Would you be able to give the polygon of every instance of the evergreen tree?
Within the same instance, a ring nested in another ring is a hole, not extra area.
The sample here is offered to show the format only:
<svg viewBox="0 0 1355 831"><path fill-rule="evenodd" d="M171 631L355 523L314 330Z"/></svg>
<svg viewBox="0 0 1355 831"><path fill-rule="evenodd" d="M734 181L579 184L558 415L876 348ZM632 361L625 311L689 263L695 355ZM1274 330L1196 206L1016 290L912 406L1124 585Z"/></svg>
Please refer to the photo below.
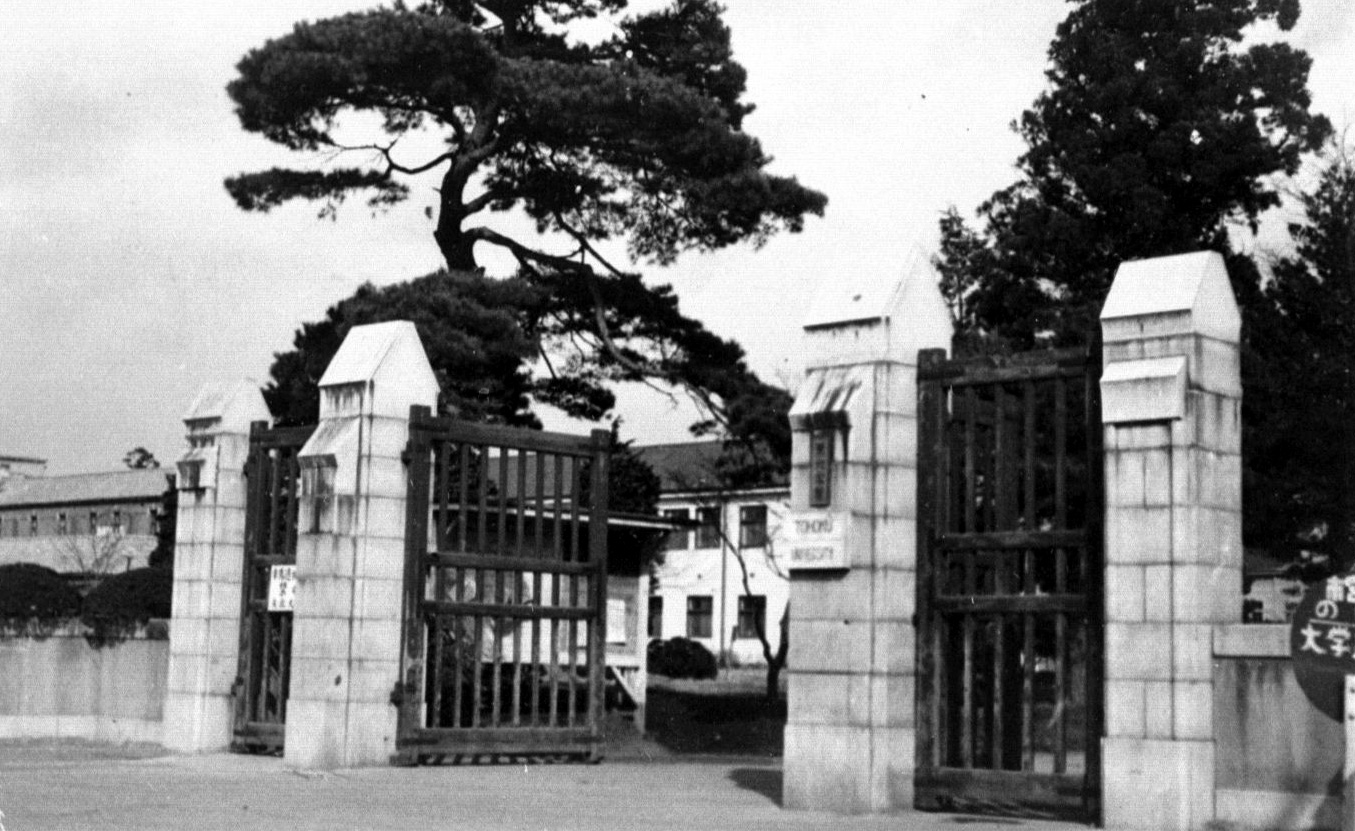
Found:
<svg viewBox="0 0 1355 831"><path fill-rule="evenodd" d="M990 341L988 348L1025 348L1045 340L1072 344L1086 340L1118 265L1127 260L1205 249L1229 252L1228 228L1255 228L1261 212L1280 202L1269 178L1297 171L1303 152L1318 150L1332 129L1326 118L1309 112L1308 55L1281 42L1242 43L1262 22L1291 30L1300 14L1298 0L1217 0L1192 4L1171 0L1074 0L1075 8L1060 25L1049 51L1048 87L1014 125L1028 147L1017 163L1022 177L979 207L980 229L970 228L952 208L941 221L942 245L937 261L963 337ZM1237 259L1229 263L1235 289L1244 305L1258 296L1257 272Z"/></svg>
<svg viewBox="0 0 1355 831"><path fill-rule="evenodd" d="M721 430L737 432L736 415L756 408L739 404L773 389L747 371L741 349L681 314L668 286L647 286L638 274L618 267L599 250L599 243L624 240L631 258L666 265L684 251L716 249L742 242L763 243L773 232L802 230L805 214L822 214L825 196L765 170L771 159L742 128L746 71L733 59L729 31L714 0L679 0L657 12L621 20L625 0L439 0L304 23L246 55L228 89L243 128L289 149L361 163L244 173L225 182L241 209L265 212L292 199L320 202L322 216L333 216L347 195L365 192L373 209L408 199L411 176L438 176L434 237L450 270L391 290L365 288L298 333L297 352L279 355L268 394L274 413L291 422L313 419L315 382L348 327L432 302L444 317L469 315L508 339L491 345L492 332L473 329L461 343L429 314L421 315L424 340L445 340L446 358L435 358L448 409L507 423L532 423L527 398L553 403L576 415L595 417L611 407L610 383L653 380L687 390ZM517 260L519 271L496 289L478 280L477 246L501 247ZM479 221L485 214L518 209L534 220L539 237L518 240ZM572 38L578 21L601 17L614 21L616 34L594 45ZM430 130L443 138L442 150L428 158L409 159L400 140ZM350 143L342 138L354 115L375 115L379 136ZM540 356L546 371L535 379L527 369L528 356Z"/></svg>
<svg viewBox="0 0 1355 831"><path fill-rule="evenodd" d="M1299 547L1329 555L1324 568L1345 570L1355 564L1355 165L1345 148L1332 148L1314 190L1300 198L1306 219L1290 227L1296 254L1277 263L1263 301L1254 305L1245 321L1250 332L1248 362L1254 368L1244 394L1244 451L1247 461L1244 520L1247 542L1294 554Z"/></svg>

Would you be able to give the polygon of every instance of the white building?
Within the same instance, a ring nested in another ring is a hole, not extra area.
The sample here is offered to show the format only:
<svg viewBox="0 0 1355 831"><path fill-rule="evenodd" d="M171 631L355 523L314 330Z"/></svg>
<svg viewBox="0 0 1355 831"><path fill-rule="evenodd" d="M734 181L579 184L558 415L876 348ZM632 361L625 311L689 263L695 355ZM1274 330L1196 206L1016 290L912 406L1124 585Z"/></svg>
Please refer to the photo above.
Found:
<svg viewBox="0 0 1355 831"><path fill-rule="evenodd" d="M775 538L789 502L789 487L784 478L762 487L722 490L714 471L722 447L717 441L643 446L635 449L661 479L662 489L658 507L661 516L700 523L690 530L670 533L664 559L650 588L647 635L652 639L686 637L701 643L718 656L724 654L741 664L766 663L756 631L759 626L765 632L774 652L780 644L780 624L789 596L789 583L775 561Z"/></svg>

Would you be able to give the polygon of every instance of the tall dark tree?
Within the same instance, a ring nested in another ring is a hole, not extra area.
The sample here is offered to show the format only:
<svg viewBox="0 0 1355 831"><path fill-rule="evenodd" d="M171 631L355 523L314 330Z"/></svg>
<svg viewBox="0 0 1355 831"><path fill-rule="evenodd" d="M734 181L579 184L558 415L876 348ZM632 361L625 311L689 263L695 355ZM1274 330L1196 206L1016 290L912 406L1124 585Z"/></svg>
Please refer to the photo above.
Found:
<svg viewBox="0 0 1355 831"><path fill-rule="evenodd" d="M1020 180L995 194L979 208L980 229L970 228L953 209L942 219L942 249L937 261L964 335L997 342L998 347L1027 347L1045 339L1068 343L1085 340L1118 265L1126 260L1206 249L1229 251L1228 227L1255 228L1261 212L1280 203L1270 177L1297 171L1303 153L1318 149L1332 130L1326 118L1309 112L1308 55L1282 42L1243 42L1263 22L1289 31L1299 16L1298 0L1216 0L1188 3L1177 0L1074 0L1074 9L1060 25L1049 51L1048 87L1014 125L1028 147L1019 160ZM1230 269L1241 300L1252 300L1258 292L1255 269Z"/></svg>
<svg viewBox="0 0 1355 831"><path fill-rule="evenodd" d="M1250 330L1248 362L1255 369L1244 392L1244 452L1247 459L1244 517L1247 543L1291 552L1301 548L1324 553L1328 569L1344 569L1355 565L1355 166L1347 148L1333 148L1313 191L1301 197L1305 220L1290 227L1296 254L1277 263L1263 301L1251 307L1245 323Z"/></svg>
<svg viewBox="0 0 1355 831"><path fill-rule="evenodd" d="M742 352L679 313L672 293L614 265L598 246L623 240L631 259L666 264L686 250L711 250L742 242L760 244L776 231L800 231L806 214L822 214L826 197L765 169L770 160L756 139L743 132L745 71L732 57L730 33L714 0L680 0L658 12L620 20L626 0L441 0L303 23L245 56L228 88L242 126L290 149L358 163L244 173L225 182L240 208L262 212L293 199L317 201L329 217L349 194L366 193L373 208L408 199L411 176L437 176L434 237L448 265L448 277L477 270L480 245L506 249L519 263L517 290L537 292L523 329L550 365L550 381L533 386L516 373L503 376L514 389L594 411L608 400L601 388L610 381L652 379L686 388L726 427L725 403L746 381L718 367L742 361ZM534 220L539 237L517 239L481 222L486 213L519 210ZM616 34L595 45L571 38L574 23L598 16L614 20ZM426 158L409 158L400 140L420 131L440 136L442 149ZM377 135L349 142L339 122L352 115L376 115ZM508 394L494 415L510 423L524 418L520 404ZM287 377L314 377L316 366L294 367ZM280 360L314 362L328 350ZM337 320L320 326L338 332ZM332 336L316 330L316 342ZM464 284L445 290L460 295Z"/></svg>

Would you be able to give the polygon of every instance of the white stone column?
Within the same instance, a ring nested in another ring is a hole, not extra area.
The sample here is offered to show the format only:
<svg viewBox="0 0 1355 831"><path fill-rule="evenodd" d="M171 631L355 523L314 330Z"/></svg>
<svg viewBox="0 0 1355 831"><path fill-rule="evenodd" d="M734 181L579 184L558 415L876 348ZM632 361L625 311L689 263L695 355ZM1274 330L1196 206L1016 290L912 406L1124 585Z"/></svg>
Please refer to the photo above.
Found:
<svg viewBox="0 0 1355 831"><path fill-rule="evenodd" d="M302 489L297 550L297 577L290 686L284 752L287 763L312 769L388 763L395 749L396 708L389 699L399 677L406 496L406 473L401 458L408 439L408 418L411 405L436 406L438 386L414 325L406 320L353 328L321 379L320 424L300 454Z"/></svg>
<svg viewBox="0 0 1355 831"><path fill-rule="evenodd" d="M164 745L181 753L226 749L231 739L233 706L232 689L238 668L245 526L246 485L243 472L248 457L250 423L270 417L257 383L245 380L233 385L206 385L199 392L183 419L188 431L189 450L179 459L176 486L179 490L168 677L164 715Z"/></svg>
<svg viewBox="0 0 1355 831"><path fill-rule="evenodd" d="M1200 829L1214 819L1214 746L1212 634L1214 624L1241 621L1241 392L1238 343L1240 319L1221 255L1209 251L1126 263L1120 267L1102 313L1104 368L1102 383L1106 489L1105 642L1105 736L1103 750L1104 821L1107 828Z"/></svg>
<svg viewBox="0 0 1355 831"><path fill-rule="evenodd" d="M853 813L911 808L915 746L915 642L917 441L916 372L919 349L948 348L952 333L950 317L939 291L937 276L924 257L916 254L902 278L855 285L838 280L821 292L805 326L806 376L791 412L793 443L790 524L800 517L825 516L845 523L843 567L818 571L792 567L790 593L789 711L784 744L784 805L789 808ZM834 442L830 505L811 506L810 434L819 430L832 431Z"/></svg>

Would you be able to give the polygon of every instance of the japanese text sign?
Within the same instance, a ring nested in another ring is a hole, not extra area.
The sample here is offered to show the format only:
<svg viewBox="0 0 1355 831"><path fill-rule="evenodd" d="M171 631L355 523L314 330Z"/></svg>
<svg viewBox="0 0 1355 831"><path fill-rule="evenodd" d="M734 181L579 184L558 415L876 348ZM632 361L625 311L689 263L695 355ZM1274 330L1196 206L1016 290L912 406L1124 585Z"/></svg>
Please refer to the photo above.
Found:
<svg viewBox="0 0 1355 831"><path fill-rule="evenodd" d="M1295 612L1291 627L1290 648L1295 675L1300 687L1313 705L1334 720L1344 721L1345 677L1355 673L1355 573L1330 577L1309 585Z"/></svg>

